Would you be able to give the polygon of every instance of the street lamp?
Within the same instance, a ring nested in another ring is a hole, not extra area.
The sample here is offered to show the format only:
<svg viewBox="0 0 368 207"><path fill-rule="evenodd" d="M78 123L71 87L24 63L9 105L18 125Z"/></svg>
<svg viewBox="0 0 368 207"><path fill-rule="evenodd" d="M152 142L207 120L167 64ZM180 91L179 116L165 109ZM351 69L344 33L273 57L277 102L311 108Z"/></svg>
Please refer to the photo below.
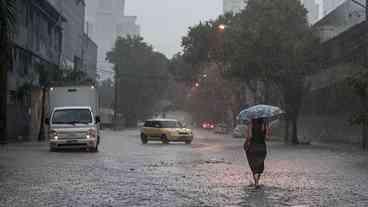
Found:
<svg viewBox="0 0 368 207"><path fill-rule="evenodd" d="M224 24L220 24L219 26L218 24L218 28L220 31L224 31L226 29L226 25Z"/></svg>

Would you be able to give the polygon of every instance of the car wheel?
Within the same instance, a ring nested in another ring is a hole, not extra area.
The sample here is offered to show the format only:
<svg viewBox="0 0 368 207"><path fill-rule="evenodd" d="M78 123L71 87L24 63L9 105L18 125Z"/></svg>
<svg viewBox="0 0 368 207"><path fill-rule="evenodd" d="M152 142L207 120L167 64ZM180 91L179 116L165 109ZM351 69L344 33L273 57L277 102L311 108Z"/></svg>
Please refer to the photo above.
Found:
<svg viewBox="0 0 368 207"><path fill-rule="evenodd" d="M193 142L190 140L186 141L185 140L185 144L189 145Z"/></svg>
<svg viewBox="0 0 368 207"><path fill-rule="evenodd" d="M56 149L54 147L50 147L49 150L51 152L56 152Z"/></svg>
<svg viewBox="0 0 368 207"><path fill-rule="evenodd" d="M96 147L92 147L88 149L89 152L96 153L99 151L98 146L97 144Z"/></svg>
<svg viewBox="0 0 368 207"><path fill-rule="evenodd" d="M161 138L162 143L165 144L169 144L169 141L166 135L162 135Z"/></svg>
<svg viewBox="0 0 368 207"><path fill-rule="evenodd" d="M147 136L143 134L141 134L141 138L142 144L147 144L148 143Z"/></svg>

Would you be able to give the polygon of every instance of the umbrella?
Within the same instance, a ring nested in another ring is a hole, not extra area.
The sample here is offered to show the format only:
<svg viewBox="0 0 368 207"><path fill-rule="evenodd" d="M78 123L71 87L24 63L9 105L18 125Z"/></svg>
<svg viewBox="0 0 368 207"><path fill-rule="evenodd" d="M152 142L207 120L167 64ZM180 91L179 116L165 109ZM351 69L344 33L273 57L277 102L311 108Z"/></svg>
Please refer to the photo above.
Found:
<svg viewBox="0 0 368 207"><path fill-rule="evenodd" d="M249 121L250 121L253 119L265 118L270 120L276 117L285 113L281 108L275 106L265 105L258 105L251 107L240 112L239 116L238 116L240 120Z"/></svg>

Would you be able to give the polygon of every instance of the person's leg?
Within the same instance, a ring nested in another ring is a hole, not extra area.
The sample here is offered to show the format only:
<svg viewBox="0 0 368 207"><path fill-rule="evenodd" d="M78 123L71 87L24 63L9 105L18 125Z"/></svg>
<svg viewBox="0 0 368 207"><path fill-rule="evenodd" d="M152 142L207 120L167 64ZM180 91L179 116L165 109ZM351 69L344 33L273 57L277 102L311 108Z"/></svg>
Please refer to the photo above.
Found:
<svg viewBox="0 0 368 207"><path fill-rule="evenodd" d="M256 185L257 181L256 175L253 171L252 173L253 177L254 185Z"/></svg>
<svg viewBox="0 0 368 207"><path fill-rule="evenodd" d="M257 180L256 185L257 186L259 186L259 182L261 177L261 173L257 173L259 174L256 174L256 182Z"/></svg>

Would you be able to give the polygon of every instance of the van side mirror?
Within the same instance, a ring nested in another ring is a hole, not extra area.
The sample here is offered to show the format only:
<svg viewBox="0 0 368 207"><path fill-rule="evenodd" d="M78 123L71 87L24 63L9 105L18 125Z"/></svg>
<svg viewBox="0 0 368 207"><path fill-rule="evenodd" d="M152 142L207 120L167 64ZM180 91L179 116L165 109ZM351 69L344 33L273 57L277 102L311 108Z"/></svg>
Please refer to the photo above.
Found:
<svg viewBox="0 0 368 207"><path fill-rule="evenodd" d="M98 123L102 122L101 121L100 116L96 116L95 118L95 122Z"/></svg>
<svg viewBox="0 0 368 207"><path fill-rule="evenodd" d="M50 118L46 118L44 123L47 125L50 125Z"/></svg>

